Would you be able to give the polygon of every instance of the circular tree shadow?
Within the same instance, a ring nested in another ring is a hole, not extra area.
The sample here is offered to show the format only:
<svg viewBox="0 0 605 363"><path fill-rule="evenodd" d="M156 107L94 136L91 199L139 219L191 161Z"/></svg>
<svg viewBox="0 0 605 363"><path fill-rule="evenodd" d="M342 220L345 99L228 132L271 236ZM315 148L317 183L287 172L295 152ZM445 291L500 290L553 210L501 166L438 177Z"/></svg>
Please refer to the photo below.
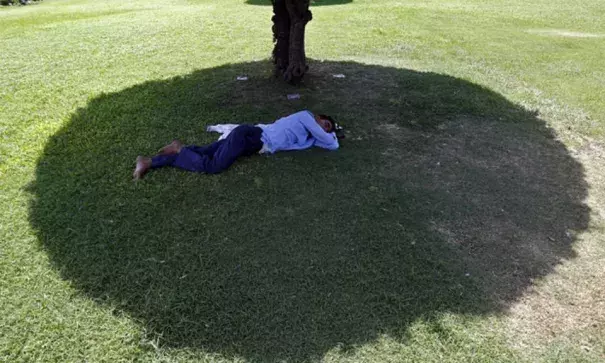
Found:
<svg viewBox="0 0 605 363"><path fill-rule="evenodd" d="M353 0L311 0L311 6L321 6L338 5L347 4L353 2ZM246 0L246 4L250 5L263 6L271 6L272 4L271 0Z"/></svg>
<svg viewBox="0 0 605 363"><path fill-rule="evenodd" d="M101 304L109 304L132 316L169 347L185 347L249 359L315 359L337 346L363 344L385 334L403 340L410 324L419 319L431 320L446 312L479 315L503 312L538 278L548 275L564 259L574 258L574 237L589 226L589 210L583 201L588 192L583 170L540 118L486 88L445 75L345 62L315 62L297 101L286 100L292 88L272 79L269 62L254 62L201 70L179 78L147 82L115 93L101 95L76 112L69 123L50 139L37 166L30 217L41 244L62 276ZM304 108L334 115L349 132L337 152L311 150L244 159L222 174L210 176L165 169L151 172L142 183L129 180L136 155L150 154L176 136L189 143L208 143L217 136L204 133L206 124L230 122L266 122ZM237 83L236 75L247 73L251 80ZM344 73L347 78L333 78L333 73Z"/></svg>

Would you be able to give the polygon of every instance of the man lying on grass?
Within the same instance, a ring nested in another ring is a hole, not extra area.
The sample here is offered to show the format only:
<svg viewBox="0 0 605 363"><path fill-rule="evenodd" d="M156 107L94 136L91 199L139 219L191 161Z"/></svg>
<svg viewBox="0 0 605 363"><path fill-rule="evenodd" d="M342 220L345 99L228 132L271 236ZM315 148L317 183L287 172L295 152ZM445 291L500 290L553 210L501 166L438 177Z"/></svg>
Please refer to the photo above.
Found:
<svg viewBox="0 0 605 363"><path fill-rule="evenodd" d="M267 125L239 125L230 130L227 136L215 142L205 146L184 146L177 140L159 150L159 154L151 158L139 156L136 161L136 166L133 176L135 180L142 179L148 170L166 166L170 166L190 171L213 174L222 172L230 166L241 156L248 156L258 153L274 153L278 151L306 149L315 146L331 150L337 149L339 144L335 133L339 128L333 119L326 115L314 115L308 111L301 111ZM219 125L214 130L221 131L221 127L226 125Z"/></svg>

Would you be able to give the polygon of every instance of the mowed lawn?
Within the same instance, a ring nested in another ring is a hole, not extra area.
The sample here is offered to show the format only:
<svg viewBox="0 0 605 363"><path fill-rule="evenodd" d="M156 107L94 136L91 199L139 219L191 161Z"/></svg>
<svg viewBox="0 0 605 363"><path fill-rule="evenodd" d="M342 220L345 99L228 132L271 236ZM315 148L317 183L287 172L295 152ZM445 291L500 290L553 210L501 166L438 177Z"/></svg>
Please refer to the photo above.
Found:
<svg viewBox="0 0 605 363"><path fill-rule="evenodd" d="M271 6L263 0L132 0L46 0L37 5L0 7L0 362L120 362L125 361L278 362L605 362L605 3L600 0L452 0L316 0L306 34L310 71L300 86L290 86L273 78L271 66ZM348 135L337 152L314 150L244 158L223 174L208 176L164 168L135 183L130 179L136 155L149 155L176 137L187 143L210 143L218 135L205 133L207 124L268 122L305 108L335 116ZM289 93L300 93L299 100L287 100Z"/></svg>

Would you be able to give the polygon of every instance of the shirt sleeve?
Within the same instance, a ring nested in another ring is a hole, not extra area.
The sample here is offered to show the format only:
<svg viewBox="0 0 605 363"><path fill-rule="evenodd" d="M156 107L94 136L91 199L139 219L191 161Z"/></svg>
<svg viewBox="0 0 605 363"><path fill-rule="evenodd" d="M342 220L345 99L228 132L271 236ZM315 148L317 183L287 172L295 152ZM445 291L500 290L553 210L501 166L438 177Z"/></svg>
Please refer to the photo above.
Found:
<svg viewBox="0 0 605 363"><path fill-rule="evenodd" d="M300 120L303 124L305 128L312 136L314 140L314 145L326 149L331 150L335 150L339 148L338 140L334 132L330 133L325 132L323 128L319 125L311 113L307 111L301 111L301 115Z"/></svg>

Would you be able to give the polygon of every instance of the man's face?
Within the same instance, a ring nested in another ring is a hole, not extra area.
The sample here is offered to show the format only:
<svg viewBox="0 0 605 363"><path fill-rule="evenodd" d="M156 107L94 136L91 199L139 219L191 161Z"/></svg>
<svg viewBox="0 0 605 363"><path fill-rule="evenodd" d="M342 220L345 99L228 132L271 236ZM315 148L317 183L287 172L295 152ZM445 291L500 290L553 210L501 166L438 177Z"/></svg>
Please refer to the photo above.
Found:
<svg viewBox="0 0 605 363"><path fill-rule="evenodd" d="M317 122L322 128L324 131L328 133L332 131L332 125L330 121L326 119L321 118L318 116L315 117L315 118Z"/></svg>

